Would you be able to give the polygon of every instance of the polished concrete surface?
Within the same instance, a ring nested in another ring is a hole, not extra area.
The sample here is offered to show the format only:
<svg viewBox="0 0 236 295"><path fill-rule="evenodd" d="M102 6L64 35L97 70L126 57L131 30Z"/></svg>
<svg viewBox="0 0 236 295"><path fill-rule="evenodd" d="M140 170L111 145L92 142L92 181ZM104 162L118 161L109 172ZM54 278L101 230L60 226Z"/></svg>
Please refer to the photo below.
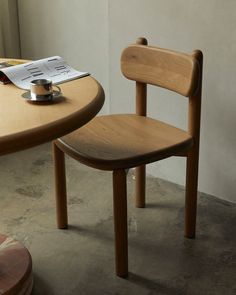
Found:
<svg viewBox="0 0 236 295"><path fill-rule="evenodd" d="M55 223L55 208L53 184L53 174L50 145L46 144L39 147L0 158L0 183L1 187L0 202L0 232L18 239L26 245L33 257L34 281L33 295L94 295L98 294L111 295L133 294L148 295L158 294L163 295L177 294L226 295L236 294L236 205L204 194L199 196L197 236L195 240L183 238L184 188L162 180L151 178L147 178L147 209L134 208L132 194L134 180L132 175L128 175L129 255L129 279L122 279L114 276L114 259L111 173L99 171L84 166L71 159L67 159L68 192L69 202L69 218L70 226L68 230L57 230Z"/></svg>

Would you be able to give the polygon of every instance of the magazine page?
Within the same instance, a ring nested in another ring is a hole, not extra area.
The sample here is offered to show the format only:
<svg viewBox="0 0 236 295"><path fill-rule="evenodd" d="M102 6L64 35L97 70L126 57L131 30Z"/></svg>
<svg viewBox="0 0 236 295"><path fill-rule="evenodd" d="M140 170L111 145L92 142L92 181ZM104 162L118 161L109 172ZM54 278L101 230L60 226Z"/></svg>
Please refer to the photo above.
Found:
<svg viewBox="0 0 236 295"><path fill-rule="evenodd" d="M43 59L9 67L4 68L0 70L2 72L18 87L26 90L30 89L30 81L37 79L48 79L52 80L53 84L58 84L88 75L90 74L86 72L80 72L74 69L65 62L61 57L57 56L47 58Z"/></svg>

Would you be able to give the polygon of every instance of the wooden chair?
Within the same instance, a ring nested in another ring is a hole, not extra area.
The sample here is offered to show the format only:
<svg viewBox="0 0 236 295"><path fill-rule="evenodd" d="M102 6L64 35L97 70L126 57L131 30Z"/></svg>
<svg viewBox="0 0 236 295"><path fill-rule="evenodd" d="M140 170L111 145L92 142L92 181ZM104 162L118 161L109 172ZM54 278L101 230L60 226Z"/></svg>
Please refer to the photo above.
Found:
<svg viewBox="0 0 236 295"><path fill-rule="evenodd" d="M146 38L139 38L136 43L124 49L121 58L121 70L125 77L136 82L136 114L123 114L99 116L95 118L82 128L55 141L53 147L54 153L58 228L67 228L67 212L66 189L64 152L82 163L95 168L113 171L114 224L115 234L116 274L121 277L126 277L128 273L127 211L126 169L136 167L136 207L145 207L145 164L160 160L172 156L187 156L186 202L185 207L185 236L189 238L195 238L197 194L199 145L201 97L202 63L203 57L201 51L196 50L190 55L156 47L148 46ZM150 84L168 89L189 98L188 123L188 132L146 116L146 84Z"/></svg>

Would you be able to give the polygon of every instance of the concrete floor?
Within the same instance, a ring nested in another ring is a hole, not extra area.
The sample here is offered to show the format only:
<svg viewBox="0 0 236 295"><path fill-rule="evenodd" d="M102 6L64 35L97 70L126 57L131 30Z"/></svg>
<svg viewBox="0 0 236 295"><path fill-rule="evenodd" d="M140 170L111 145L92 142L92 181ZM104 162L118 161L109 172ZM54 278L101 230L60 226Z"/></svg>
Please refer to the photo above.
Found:
<svg viewBox="0 0 236 295"><path fill-rule="evenodd" d="M6 156L0 158L0 183L1 187L0 204L1 211L0 218L0 232L17 238L27 246L33 258L34 278L34 284L33 295L94 295L98 294L111 295L132 294L149 295L158 294L162 295L178 294L225 295L236 294L236 205L201 193L199 200L197 237L194 241L183 238L183 222L184 188L180 186L158 179L148 178L147 183L147 196L148 204L146 209L136 209L133 205L132 195L133 181L132 176L128 176L129 208L129 266L130 274L127 280L118 278L114 274L114 260L111 173L98 171L81 165L69 158L67 164L70 228L66 230L57 230L55 224L55 206L53 192L53 176L50 146L48 144L30 150Z"/></svg>

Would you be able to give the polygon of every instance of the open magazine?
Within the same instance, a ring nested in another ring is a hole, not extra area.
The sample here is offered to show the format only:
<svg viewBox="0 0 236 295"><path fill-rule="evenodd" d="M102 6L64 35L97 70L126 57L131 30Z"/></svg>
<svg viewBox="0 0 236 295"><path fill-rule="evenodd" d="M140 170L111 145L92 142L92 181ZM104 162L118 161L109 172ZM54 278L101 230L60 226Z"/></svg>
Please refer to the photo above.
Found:
<svg viewBox="0 0 236 295"><path fill-rule="evenodd" d="M37 79L48 79L52 80L53 84L58 84L75 79L89 75L89 72L81 72L74 69L65 62L61 57L57 56L47 58L38 60L26 63L14 65L11 64L11 61L5 61L0 64L0 81L2 84L6 84L10 82L14 83L18 87L26 90L30 89L30 81Z"/></svg>

